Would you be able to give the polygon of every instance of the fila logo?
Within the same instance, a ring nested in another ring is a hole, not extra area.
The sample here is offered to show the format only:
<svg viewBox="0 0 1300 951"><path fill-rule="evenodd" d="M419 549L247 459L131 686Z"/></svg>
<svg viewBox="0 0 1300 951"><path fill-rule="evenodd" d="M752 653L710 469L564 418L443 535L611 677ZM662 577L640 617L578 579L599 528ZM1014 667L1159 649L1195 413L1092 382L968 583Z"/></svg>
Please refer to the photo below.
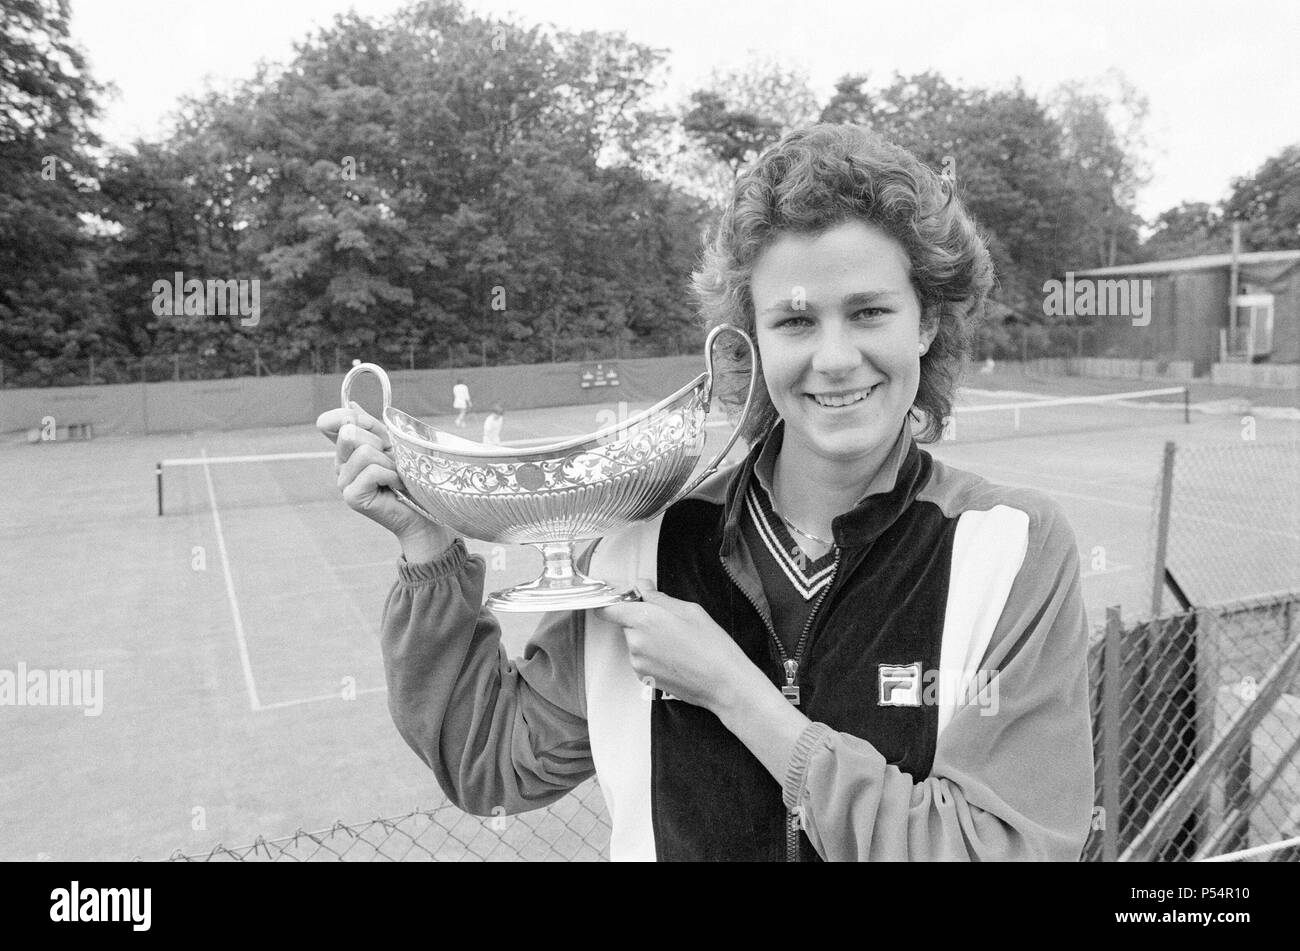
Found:
<svg viewBox="0 0 1300 951"><path fill-rule="evenodd" d="M901 706L918 707L922 705L921 688L921 662L903 666L879 665L879 695L878 706Z"/></svg>

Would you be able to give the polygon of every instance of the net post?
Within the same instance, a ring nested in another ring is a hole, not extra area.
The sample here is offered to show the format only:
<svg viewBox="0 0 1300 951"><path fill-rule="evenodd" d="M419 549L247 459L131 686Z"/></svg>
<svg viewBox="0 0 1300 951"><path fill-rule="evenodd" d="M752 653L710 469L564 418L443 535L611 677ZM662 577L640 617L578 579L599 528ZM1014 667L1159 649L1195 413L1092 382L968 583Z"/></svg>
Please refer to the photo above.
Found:
<svg viewBox="0 0 1300 951"><path fill-rule="evenodd" d="M162 462L157 462L155 468L157 499L157 513L160 518L163 514L163 471Z"/></svg>
<svg viewBox="0 0 1300 951"><path fill-rule="evenodd" d="M1183 401L1184 423L1189 425L1190 421L1190 406L1189 387L1184 386L1183 391Z"/></svg>
<svg viewBox="0 0 1300 951"><path fill-rule="evenodd" d="M1162 605L1162 599L1165 580L1166 558L1170 515L1173 472L1176 447L1174 441L1167 441L1164 448L1159 499L1158 505L1155 549L1152 568L1151 615L1153 619L1159 617Z"/></svg>

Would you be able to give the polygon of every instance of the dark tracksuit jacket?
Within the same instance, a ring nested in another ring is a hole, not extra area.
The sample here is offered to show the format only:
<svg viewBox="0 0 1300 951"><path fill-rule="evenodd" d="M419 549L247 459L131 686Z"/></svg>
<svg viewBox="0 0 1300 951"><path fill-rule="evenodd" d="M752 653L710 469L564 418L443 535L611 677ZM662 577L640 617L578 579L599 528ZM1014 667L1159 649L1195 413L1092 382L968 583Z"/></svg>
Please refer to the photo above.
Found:
<svg viewBox="0 0 1300 951"><path fill-rule="evenodd" d="M835 571L815 610L798 673L800 708L813 722L798 740L781 785L711 712L646 688L631 668L621 630L584 611L546 615L520 659L505 656L496 619L482 606L485 564L459 541L425 565L399 562L399 577L385 605L381 636L392 716L402 737L430 767L449 799L472 814L511 814L547 805L595 773L612 816L611 858L639 860L1077 860L1089 830L1094 791L1086 654L1088 637L1074 536L1054 502L1032 491L1002 487L944 465L919 448L905 427L864 500L834 521ZM586 553L591 574L618 584L650 577L664 594L701 605L778 687L787 681L759 577L739 527L751 478L767 486L773 454L758 444L742 464L720 472L658 518L605 538Z"/></svg>

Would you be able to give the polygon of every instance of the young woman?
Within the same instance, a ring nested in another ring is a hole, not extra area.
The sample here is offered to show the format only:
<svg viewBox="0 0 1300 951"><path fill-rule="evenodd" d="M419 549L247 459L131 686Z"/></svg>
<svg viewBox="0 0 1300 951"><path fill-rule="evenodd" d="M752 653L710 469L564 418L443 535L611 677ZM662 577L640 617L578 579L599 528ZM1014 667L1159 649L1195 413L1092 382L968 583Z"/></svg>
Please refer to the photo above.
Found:
<svg viewBox="0 0 1300 951"><path fill-rule="evenodd" d="M638 579L644 601L547 616L519 660L504 655L495 618L482 606L484 563L446 530L416 518L383 489L399 485L382 425L356 407L324 414L318 426L338 444L339 485L348 504L394 531L405 553L384 613L382 643L394 723L455 803L474 813L513 813L546 805L595 773L611 810L613 859L678 860L1077 860L1087 835L1094 795L1086 662L1087 635L1073 535L1054 503L1034 492L1000 487L937 462L916 443L940 435L968 337L992 280L989 255L961 204L910 154L857 127L822 125L789 134L742 175L694 280L706 322L741 325L757 342L762 380L745 434L752 447L743 464L717 474L657 519L604 539L586 553L591 572L608 580ZM749 381L733 367L736 393Z"/></svg>

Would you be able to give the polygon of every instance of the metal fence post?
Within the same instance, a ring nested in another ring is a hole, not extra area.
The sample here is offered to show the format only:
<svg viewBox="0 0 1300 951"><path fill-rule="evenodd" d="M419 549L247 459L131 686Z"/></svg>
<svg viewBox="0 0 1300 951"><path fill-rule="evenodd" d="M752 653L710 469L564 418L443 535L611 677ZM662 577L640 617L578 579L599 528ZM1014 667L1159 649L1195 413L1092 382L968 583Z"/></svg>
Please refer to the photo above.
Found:
<svg viewBox="0 0 1300 951"><path fill-rule="evenodd" d="M1103 861L1114 862L1118 857L1118 838L1120 818L1121 737L1120 732L1120 710L1122 698L1121 667L1121 655L1122 626L1119 606L1106 609L1106 624L1103 652L1102 701L1102 761Z"/></svg>
<svg viewBox="0 0 1300 951"><path fill-rule="evenodd" d="M1250 816L1248 806L1251 799L1253 766L1252 762L1253 730L1243 735L1238 745L1228 753L1224 771L1224 808L1227 815L1237 814L1232 830L1224 839L1222 850L1230 853L1246 847L1249 843Z"/></svg>
<svg viewBox="0 0 1300 951"><path fill-rule="evenodd" d="M1153 566L1150 611L1152 619L1159 617L1162 605L1170 515L1174 460L1176 448L1174 441L1168 441L1165 445L1162 465L1161 486L1158 508L1156 545Z"/></svg>

